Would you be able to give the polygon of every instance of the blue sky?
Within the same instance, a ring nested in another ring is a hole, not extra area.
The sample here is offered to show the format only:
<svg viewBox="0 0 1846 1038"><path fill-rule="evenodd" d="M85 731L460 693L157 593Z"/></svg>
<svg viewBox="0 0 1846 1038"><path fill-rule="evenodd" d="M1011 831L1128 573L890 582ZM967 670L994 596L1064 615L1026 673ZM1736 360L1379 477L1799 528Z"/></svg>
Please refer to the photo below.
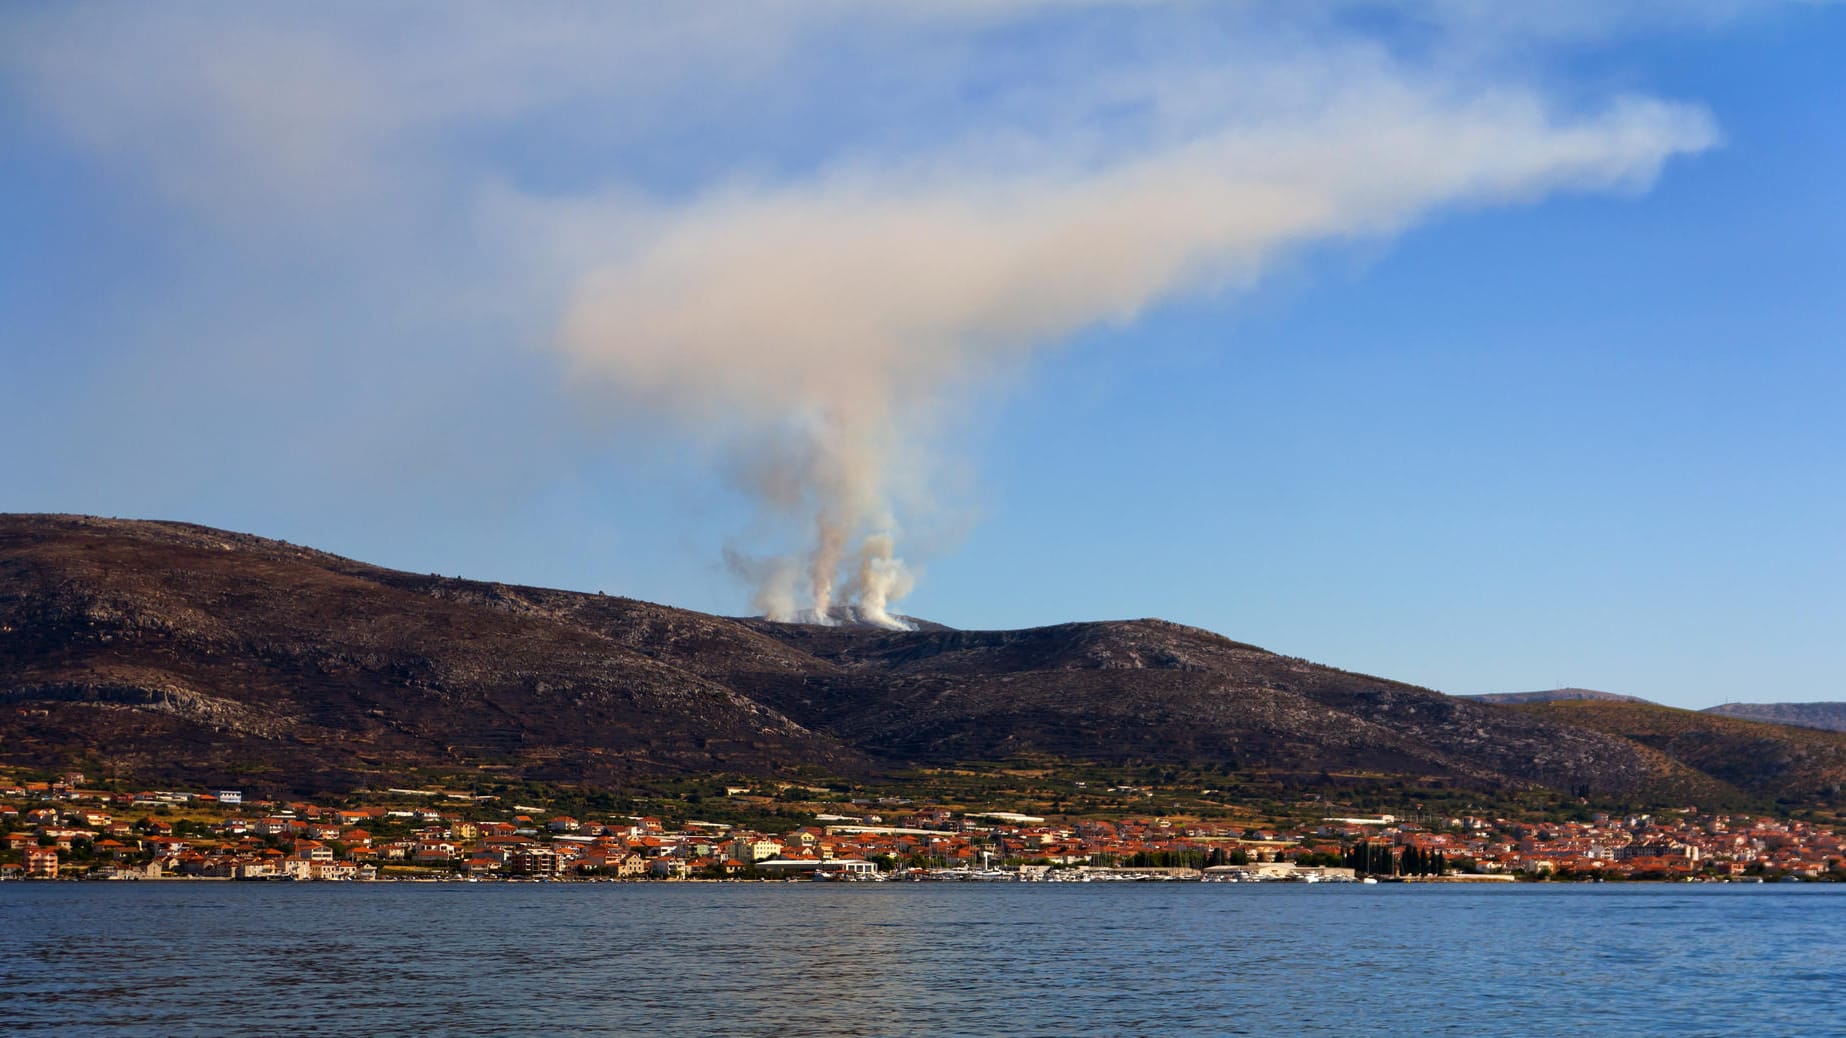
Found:
<svg viewBox="0 0 1846 1038"><path fill-rule="evenodd" d="M290 539L399 568L621 593L716 612L812 607L819 569L839 600L978 628L1155 614L1324 662L1460 692L1585 685L1681 704L1839 698L1846 655L1846 292L1846 135L1839 127L1846 6L1799 2L1636 4L1037 2L813 3L552 7L514 21L493 5L330 6L311 17L272 9L90 5L0 13L0 315L0 509L183 519Z"/></svg>

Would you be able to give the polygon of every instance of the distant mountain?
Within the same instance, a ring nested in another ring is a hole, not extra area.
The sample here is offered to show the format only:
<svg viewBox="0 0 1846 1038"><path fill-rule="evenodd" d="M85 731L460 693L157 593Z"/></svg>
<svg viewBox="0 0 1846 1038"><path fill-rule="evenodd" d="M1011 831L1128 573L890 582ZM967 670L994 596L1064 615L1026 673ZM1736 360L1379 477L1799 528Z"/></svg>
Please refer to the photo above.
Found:
<svg viewBox="0 0 1846 1038"><path fill-rule="evenodd" d="M1484 702L1318 665L1161 620L1076 623L1016 631L888 630L861 625L806 625L719 617L622 598L399 572L272 540L187 524L0 515L0 762L50 769L79 763L125 777L301 791L346 789L382 778L482 770L511 777L615 785L650 776L724 773L871 776L893 769L1034 757L1123 765L1216 764L1312 785L1343 776L1501 791L1538 786L1608 795L1777 796L1794 789L1749 769L1775 753L1720 759L1695 747L1671 753L1604 719Z"/></svg>
<svg viewBox="0 0 1846 1038"><path fill-rule="evenodd" d="M1706 712L1723 716L1846 733L1846 702L1817 702L1813 703L1773 703L1769 704L1733 703L1709 708Z"/></svg>
<svg viewBox="0 0 1846 1038"><path fill-rule="evenodd" d="M1526 692L1469 694L1462 697L1479 701L1507 705L1511 705L1565 701L1611 701L1644 703L1649 701L1633 696L1580 688L1560 688L1560 689Z"/></svg>

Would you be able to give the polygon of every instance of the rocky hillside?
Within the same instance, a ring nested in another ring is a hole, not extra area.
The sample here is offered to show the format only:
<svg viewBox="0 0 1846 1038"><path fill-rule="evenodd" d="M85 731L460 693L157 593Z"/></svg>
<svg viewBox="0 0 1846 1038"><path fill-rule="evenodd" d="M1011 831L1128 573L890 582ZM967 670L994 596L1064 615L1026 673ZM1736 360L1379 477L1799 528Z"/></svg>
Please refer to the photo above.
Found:
<svg viewBox="0 0 1846 1038"><path fill-rule="evenodd" d="M1650 748L1720 782L1750 794L1796 804L1839 801L1846 778L1846 733L1812 730L1636 702L1580 701L1549 702L1516 708L1537 717L1620 736Z"/></svg>
<svg viewBox="0 0 1846 1038"><path fill-rule="evenodd" d="M343 789L377 777L481 768L532 778L612 783L654 774L777 773L804 766L835 774L1035 755L1094 762L1230 764L1285 775L1359 774L1491 788L1539 785L1599 793L1774 794L1782 787L1731 762L1561 712L1501 706L1317 665L1160 620L1071 624L1020 631L890 631L728 619L633 600L396 572L276 541L189 525L58 516L0 516L0 761L49 768L84 760L119 774L296 789Z"/></svg>
<svg viewBox="0 0 1846 1038"><path fill-rule="evenodd" d="M831 770L864 769L868 759L721 684L654 658L676 648L765 669L795 665L780 644L726 621L640 605L611 606L632 617L623 640L605 635L514 589L385 571L292 545L191 526L57 517L6 517L0 528L0 757L21 763L57 764L84 754L119 772L278 782L301 788L349 787L358 775L460 765L508 768L525 775L615 777L636 772L764 769L800 759ZM575 596L583 613L598 613L597 596Z"/></svg>
<svg viewBox="0 0 1846 1038"><path fill-rule="evenodd" d="M749 625L834 667L834 673L808 675L732 674L724 679L761 702L886 759L988 759L1026 753L1090 759L1233 762L1295 773L1358 772L1496 784L1523 782L1627 792L1656 781L1673 770L1622 740L1548 723L1396 682L1327 668L1162 620L1061 625L1020 631L962 631L868 635L750 621Z"/></svg>

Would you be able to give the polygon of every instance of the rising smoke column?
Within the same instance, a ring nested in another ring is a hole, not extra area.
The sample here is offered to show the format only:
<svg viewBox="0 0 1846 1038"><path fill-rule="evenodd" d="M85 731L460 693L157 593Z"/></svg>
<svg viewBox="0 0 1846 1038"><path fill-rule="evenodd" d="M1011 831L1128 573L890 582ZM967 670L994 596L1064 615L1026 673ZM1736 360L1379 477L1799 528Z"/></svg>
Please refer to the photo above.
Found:
<svg viewBox="0 0 1846 1038"><path fill-rule="evenodd" d="M912 582L896 550L900 528L893 499L927 415L959 387L1094 323L1125 322L1170 296L1245 287L1288 250L1332 239L1388 236L1441 208L1534 200L1559 190L1643 189L1670 155L1708 148L1716 135L1697 110L1649 100L1625 100L1592 117L1559 118L1529 93L1513 91L1460 100L1388 80L1336 93L1289 116L1227 124L1105 164L1050 154L995 170L975 154L918 167L843 166L820 178L788 185L735 187L644 215L652 230L630 251L580 278L559 340L582 374L657 404L684 426L738 445L744 485L771 511L804 518L812 533L802 558L737 559L758 588L757 606L773 618L829 620L844 598L868 622L899 626L890 611Z"/></svg>

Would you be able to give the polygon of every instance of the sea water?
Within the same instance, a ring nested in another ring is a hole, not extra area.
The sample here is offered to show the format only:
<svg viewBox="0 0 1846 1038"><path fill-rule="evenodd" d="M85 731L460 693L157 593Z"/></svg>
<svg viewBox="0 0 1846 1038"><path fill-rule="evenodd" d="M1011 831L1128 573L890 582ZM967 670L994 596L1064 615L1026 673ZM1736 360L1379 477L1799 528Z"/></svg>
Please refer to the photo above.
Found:
<svg viewBox="0 0 1846 1038"><path fill-rule="evenodd" d="M265 884L146 882L0 884L0 1033L23 1034L1104 1035L1846 1035L1846 887L1823 885L1560 885L876 884Z"/></svg>

